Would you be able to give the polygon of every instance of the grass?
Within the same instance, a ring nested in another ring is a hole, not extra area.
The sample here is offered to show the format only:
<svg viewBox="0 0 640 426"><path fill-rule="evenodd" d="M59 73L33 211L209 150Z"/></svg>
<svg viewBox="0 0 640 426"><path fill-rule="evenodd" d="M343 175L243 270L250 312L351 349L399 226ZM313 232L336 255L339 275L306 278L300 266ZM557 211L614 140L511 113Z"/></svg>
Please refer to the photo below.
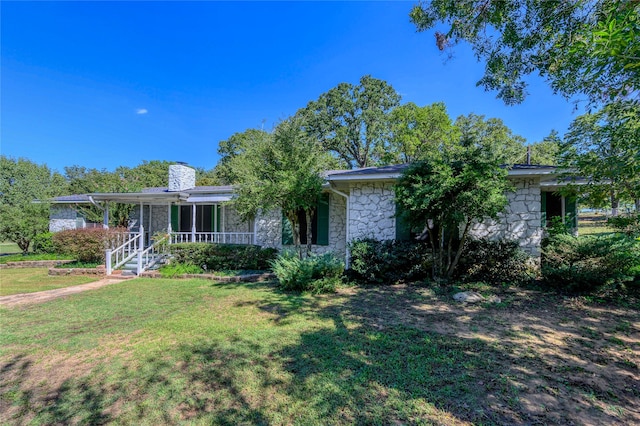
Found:
<svg viewBox="0 0 640 426"><path fill-rule="evenodd" d="M21 253L21 251L17 244L16 244L12 242L0 242L0 254L4 255L5 254L10 254Z"/></svg>
<svg viewBox="0 0 640 426"><path fill-rule="evenodd" d="M83 284L97 280L97 277L81 276L49 276L47 268L17 268L13 269L0 269L0 296L4 296L23 293L28 293L49 290Z"/></svg>
<svg viewBox="0 0 640 426"><path fill-rule="evenodd" d="M604 235L609 234L615 232L615 229L608 226L607 223L607 216L600 214L580 214L578 218L578 235Z"/></svg>
<svg viewBox="0 0 640 426"><path fill-rule="evenodd" d="M12 254L8 255L0 256L0 263L5 264L9 262L31 261L50 260L69 260L73 259L68 255L52 254L35 254L31 253L26 255L20 254Z"/></svg>
<svg viewBox="0 0 640 426"><path fill-rule="evenodd" d="M203 280L135 279L48 303L0 311L0 405L0 424L301 424L539 424L633 423L639 421L637 312L572 304L561 297L518 290L502 296L508 305L464 307L451 302L450 295L422 286L352 287L333 295L315 296L283 293L270 283L222 284Z"/></svg>

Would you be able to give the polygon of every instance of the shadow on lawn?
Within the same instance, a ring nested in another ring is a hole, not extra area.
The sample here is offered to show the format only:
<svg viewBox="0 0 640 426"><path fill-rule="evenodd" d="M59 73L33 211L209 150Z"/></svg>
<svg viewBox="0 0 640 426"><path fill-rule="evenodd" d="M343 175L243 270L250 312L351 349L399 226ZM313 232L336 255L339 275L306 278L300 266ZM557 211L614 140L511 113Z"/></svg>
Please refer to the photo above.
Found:
<svg viewBox="0 0 640 426"><path fill-rule="evenodd" d="M640 390L637 384L638 366L606 352L599 344L608 337L578 324L564 325L581 318L579 310L552 311L547 299L512 301L510 310L491 306L463 308L425 292L424 288L408 286L382 287L350 290L342 294L316 297L281 292L268 283L224 284L224 288L245 287L270 290L265 297L253 302L239 301L235 307L254 307L266 313L277 328L272 333L288 333L305 319L323 319L321 324L312 326L286 342L242 333L228 339L206 334L168 352L140 360L135 366L125 362L96 369L86 376L67 380L53 392L38 397L30 391L17 391L16 385L32 368L27 358L15 359L2 369L2 404L9 400L36 423L160 423L198 422L212 424L387 424L399 423L462 424L469 422L488 424L628 424L638 421ZM633 340L638 333L627 314L605 313L609 322L627 324L620 328ZM591 311L587 325L605 320ZM602 404L628 412L604 411ZM565 337L557 341L548 337L559 332Z"/></svg>

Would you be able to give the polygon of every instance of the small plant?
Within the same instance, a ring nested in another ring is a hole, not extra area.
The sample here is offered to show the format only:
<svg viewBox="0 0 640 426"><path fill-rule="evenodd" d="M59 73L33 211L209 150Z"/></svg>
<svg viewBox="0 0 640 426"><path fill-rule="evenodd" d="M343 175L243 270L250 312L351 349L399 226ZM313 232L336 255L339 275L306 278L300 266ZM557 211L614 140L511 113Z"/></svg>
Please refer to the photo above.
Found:
<svg viewBox="0 0 640 426"><path fill-rule="evenodd" d="M106 248L111 246L111 242L120 238L123 242L129 232L124 228L112 228L110 229L96 228L84 229L68 230L55 233L52 238L55 249L55 252L69 255L81 262L91 262L104 263L105 259L105 252Z"/></svg>
<svg viewBox="0 0 640 426"><path fill-rule="evenodd" d="M614 228L618 231L630 236L640 236L640 213L633 215L623 215L612 217L607 219L607 224Z"/></svg>
<svg viewBox="0 0 640 426"><path fill-rule="evenodd" d="M277 254L277 250L272 248L262 248L258 246L225 244L191 243L171 244L169 249L176 259L177 263L202 265L208 270L223 270L240 269L265 270L269 268L270 261L274 259Z"/></svg>
<svg viewBox="0 0 640 426"><path fill-rule="evenodd" d="M288 251L281 255L271 263L271 267L277 278L282 288L286 290L309 291L316 293L333 292L342 282L341 277L344 271L344 263L338 259L331 253L326 253L322 255L313 255L301 260L295 252Z"/></svg>
<svg viewBox="0 0 640 426"><path fill-rule="evenodd" d="M202 268L196 265L188 263L180 263L174 262L169 264L163 265L159 270L161 275L166 278L174 278L180 276L184 274L200 274L204 272Z"/></svg>
<svg viewBox="0 0 640 426"><path fill-rule="evenodd" d="M572 228L569 221L565 221L561 216L555 216L550 219L549 224L546 229L547 229L547 233L550 237L558 235L572 235Z"/></svg>

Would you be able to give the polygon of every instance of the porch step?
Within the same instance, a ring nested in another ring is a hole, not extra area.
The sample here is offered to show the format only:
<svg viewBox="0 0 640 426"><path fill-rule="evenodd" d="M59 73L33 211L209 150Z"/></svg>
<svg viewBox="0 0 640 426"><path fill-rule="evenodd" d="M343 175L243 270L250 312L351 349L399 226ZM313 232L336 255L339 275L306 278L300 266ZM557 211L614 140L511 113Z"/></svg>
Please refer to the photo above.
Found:
<svg viewBox="0 0 640 426"><path fill-rule="evenodd" d="M135 258L124 264L121 268L123 274L128 273L135 275L137 270L137 259ZM156 270L165 263L166 256L162 255L155 255L152 259L159 262L154 264L151 268L148 268L148 270Z"/></svg>

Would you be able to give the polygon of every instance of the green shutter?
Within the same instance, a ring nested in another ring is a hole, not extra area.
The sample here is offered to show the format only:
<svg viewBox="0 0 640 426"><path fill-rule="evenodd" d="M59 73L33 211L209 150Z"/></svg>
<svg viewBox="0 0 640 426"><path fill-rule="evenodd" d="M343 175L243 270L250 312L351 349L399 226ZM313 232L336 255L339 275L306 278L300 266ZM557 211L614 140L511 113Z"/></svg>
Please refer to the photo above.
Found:
<svg viewBox="0 0 640 426"><path fill-rule="evenodd" d="M282 216L282 244L285 245L293 245L293 236L291 224L284 214Z"/></svg>
<svg viewBox="0 0 640 426"><path fill-rule="evenodd" d="M541 192L541 226L546 229L546 220L547 216L546 209L547 196L547 192Z"/></svg>
<svg viewBox="0 0 640 426"><path fill-rule="evenodd" d="M317 217L317 232L316 245L329 245L329 194L322 194L319 200L316 213Z"/></svg>
<svg viewBox="0 0 640 426"><path fill-rule="evenodd" d="M222 219L222 206L220 205L216 205L217 212L216 214L217 218L217 222L215 230L215 232L222 232L222 225L221 227Z"/></svg>
<svg viewBox="0 0 640 426"><path fill-rule="evenodd" d="M571 228L577 228L577 201L576 197L565 197L565 217L566 223L570 224Z"/></svg>
<svg viewBox="0 0 640 426"><path fill-rule="evenodd" d="M405 241L411 239L411 228L406 217L402 213L400 206L396 203L396 215L395 219L396 233L396 240Z"/></svg>
<svg viewBox="0 0 640 426"><path fill-rule="evenodd" d="M171 227L173 232L178 232L179 230L179 206L177 205L171 205Z"/></svg>

